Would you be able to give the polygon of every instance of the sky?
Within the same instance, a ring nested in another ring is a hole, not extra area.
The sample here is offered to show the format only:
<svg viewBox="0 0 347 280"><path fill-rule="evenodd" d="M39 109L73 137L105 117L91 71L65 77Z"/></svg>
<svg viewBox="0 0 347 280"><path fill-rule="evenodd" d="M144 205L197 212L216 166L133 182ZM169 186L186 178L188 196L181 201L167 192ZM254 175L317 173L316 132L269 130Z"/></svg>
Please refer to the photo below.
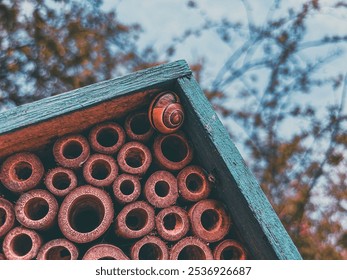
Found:
<svg viewBox="0 0 347 280"><path fill-rule="evenodd" d="M247 24L247 17L258 25L263 23L267 17L278 17L287 12L288 7L299 7L306 1L298 0L283 0L283 5L279 12L271 14L272 1L266 0L196 0L197 8L187 7L188 0L104 0L103 8L105 11L116 10L117 17L123 24L132 24L139 23L143 29L142 34L138 43L141 49L151 45L161 55L160 59L166 59L165 51L175 37L181 36L188 28L199 29L204 23L207 18L217 20L225 18ZM201 83L204 88L209 88L225 62L243 42L241 38L234 38L229 45L224 43L214 30L202 32L200 36L192 36L183 42L177 45L177 50L170 60L185 59L190 65L204 59L205 69ZM323 35L336 34L346 34L347 18L347 9L341 9L337 12L330 6L337 1L321 0L320 12L316 15L310 15L306 40L310 41L319 38ZM304 97L300 95L300 102L310 102L319 107L323 108L327 105L338 101L341 92L337 92L332 96L326 92L327 88L320 88L315 91L316 97L313 101L310 96ZM341 45L344 54L338 59L329 64L320 71L320 75L332 75L336 73L346 73L347 48ZM329 52L329 49L319 48L311 48L306 52L300 54L315 61L323 52ZM235 133L243 134L242 129L231 120L221 118L224 125ZM282 135L289 137L296 128L296 123L287 123ZM236 145L243 156L247 161L247 151L240 145ZM324 192L318 195L319 202L329 203L324 197ZM27 12L33 7L28 1ZM242 1L249 7L248 14ZM230 98L230 107L235 101ZM347 230L347 219L344 225ZM247 35L247 28L243 31ZM232 92L234 88L227 88Z"/></svg>
<svg viewBox="0 0 347 280"><path fill-rule="evenodd" d="M194 9L188 7L187 0L149 0L145 1L137 0L105 0L103 7L106 10L116 9L117 15L121 22L128 24L139 23L144 29L139 41L139 46L144 47L148 45L154 47L165 60L164 50L171 44L173 38L180 36L189 28L199 28L204 22L205 18L217 19L227 18L244 23L247 23L247 12L241 0L205 0L195 1L198 7ZM218 72L226 61L244 41L237 37L228 45L221 40L214 30L202 32L200 36L192 36L184 42L177 45L177 51L171 60L185 59L189 64L193 64L204 59L205 69L201 83L203 88L210 88ZM309 15L308 28L306 41L313 41L324 35L330 35L332 31L336 34L345 34L347 23L347 9L341 9L337 11L330 6L336 1L326 0L321 0L320 12L316 15ZM249 8L249 18L255 23L261 25L269 17L278 17L286 13L289 7L295 7L299 9L305 1L299 0L289 0L283 1L282 6L279 12L271 13L273 6L273 1L265 0L250 1L242 0ZM322 114L326 105L338 102L342 91L335 92L333 97L327 93L327 88L316 89L315 94L317 98L301 95L297 97L301 102L309 103L322 109ZM337 73L346 73L347 48L346 44L339 46L345 54L338 59L328 64L320 71L319 75L333 75ZM329 53L329 48L311 48L305 51L301 55L314 61L324 52ZM285 123L286 128L283 132L284 137L290 137L297 124ZM224 125L241 134L242 130L229 120L223 119ZM231 97L229 101L231 107L234 102ZM267 81L264 72L264 81ZM228 89L231 93L233 88Z"/></svg>
<svg viewBox="0 0 347 280"><path fill-rule="evenodd" d="M140 46L152 45L161 54L173 40L171 39L183 34L189 28L199 28L204 22L204 18L218 19L227 18L245 23L247 19L246 11L241 0L204 0L196 1L198 8L194 9L188 7L187 0L149 0L145 1L137 0L105 0L103 8L107 10L116 8L118 18L126 24L140 23L144 31L139 41ZM204 59L206 68L201 84L205 88L209 88L221 68L227 59L244 41L236 38L228 45L221 41L214 30L202 32L200 37L193 36L177 46L177 50L171 60L185 59L190 65ZM330 35L332 31L336 34L345 34L347 23L347 9L336 12L331 6L335 1L327 0L321 2L321 8L319 14L310 16L306 38L307 41L315 40L324 35ZM277 13L271 14L272 1L264 0L243 2L251 3L249 15L252 21L258 24L262 24L268 16L277 17L287 12L288 7L299 7L306 1L296 0L281 1L285 4ZM347 58L347 50L346 46L339 45L345 53L342 57L322 69L320 75L334 75L334 73L346 72L345 62ZM339 100L339 95L333 98L325 93L326 89L322 89L320 93L314 93L320 97L314 100L316 106L322 106ZM309 57L313 61L323 54L324 48L310 48L305 52L301 52L302 56ZM312 98L300 96L303 102L312 102ZM162 58L166 58L163 53Z"/></svg>
<svg viewBox="0 0 347 280"><path fill-rule="evenodd" d="M139 0L105 0L104 5L105 10L117 8L117 17L124 23L140 23L144 30L143 36L141 36L139 44L154 46L158 51L163 50L165 46L169 45L173 37L179 36L188 28L199 27L204 21L204 17L208 17L214 19L229 18L235 21L245 22L247 17L245 9L240 0L204 0L196 1L198 4L198 9L192 9L187 6L187 0L149 0L145 1ZM188 63L193 63L201 57L207 58L209 72L206 78L206 84L210 83L214 76L221 67L227 58L234 51L235 47L239 42L233 42L234 46L230 47L221 42L214 32L207 32L199 38L192 38L180 46L176 54L172 59L186 59ZM309 22L307 40L313 40L324 34L329 34L333 29L336 34L344 34L347 23L347 11L343 11L337 12L328 6L336 1L326 0L321 2L321 10L319 16L312 16ZM268 14L272 1L264 0L250 1L250 13L254 22L258 24L264 22ZM303 3L306 1L296 0L283 1L287 6L283 6L281 10L287 12L287 7L292 7L292 3ZM344 67L344 63L342 61L333 65L339 69ZM330 71L333 69L325 69L325 71ZM315 54L310 50L311 55ZM275 16L279 16L278 12ZM317 50L317 54L321 51Z"/></svg>
<svg viewBox="0 0 347 280"><path fill-rule="evenodd" d="M125 24L139 23L144 31L139 41L139 45L143 47L147 45L153 46L161 54L172 41L172 39L183 34L188 28L199 28L204 22L205 18L217 19L228 18L245 23L249 17L255 24L262 24L268 16L277 17L281 16L281 12L286 13L289 7L300 7L306 1L296 0L290 0L282 1L285 6L281 8L279 13L271 14L272 1L262 0L243 2L250 7L248 17L244 6L241 0L205 0L195 1L199 8L193 9L188 7L187 0L149 0L145 1L139 0L105 0L103 8L107 10L116 9L119 20ZM190 38L179 45L175 54L170 60L184 59L191 65L203 58L205 63L205 71L201 82L203 87L210 87L218 72L228 58L242 42L242 40L233 40L230 45L223 43L214 31L206 31L199 36ZM347 9L341 9L337 12L331 7L336 1L326 0L322 1L319 14L309 16L308 27L306 41L313 41L324 35L330 35L332 31L336 34L346 34L347 18ZM328 88L316 89L314 100L310 95L306 97L302 95L296 97L301 102L308 102L322 109L322 113L326 105L336 103L340 98L342 91L338 91L332 96L327 93ZM320 71L318 75L333 75L337 73L347 73L346 63L347 59L347 52L346 45L337 45L345 53L336 60L326 66ZM311 48L307 51L302 53L301 55L314 61L325 52L330 53L330 48ZM317 188L316 202L326 206L330 201L324 195L324 190ZM242 129L230 120L222 119L224 125L237 133L242 133ZM282 134L289 137L296 128L296 123L286 123ZM236 144L242 155L247 159L247 153L242 146ZM341 223L347 230L347 219ZM230 103L235 102L231 98Z"/></svg>

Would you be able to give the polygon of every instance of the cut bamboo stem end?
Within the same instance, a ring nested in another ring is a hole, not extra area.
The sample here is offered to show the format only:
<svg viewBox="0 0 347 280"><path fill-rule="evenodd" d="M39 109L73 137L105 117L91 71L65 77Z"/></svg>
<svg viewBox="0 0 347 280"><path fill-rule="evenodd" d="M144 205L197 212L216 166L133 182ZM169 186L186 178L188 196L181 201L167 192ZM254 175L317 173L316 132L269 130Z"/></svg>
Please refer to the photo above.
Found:
<svg viewBox="0 0 347 280"><path fill-rule="evenodd" d="M39 251L37 256L37 260L77 260L79 253L77 247L71 242L65 239L55 239L48 242L41 247Z"/></svg>
<svg viewBox="0 0 347 280"><path fill-rule="evenodd" d="M148 114L145 112L138 112L128 115L125 121L124 126L126 133L129 139L133 140L131 141L147 142L149 141L154 133L154 129L152 128L148 118Z"/></svg>
<svg viewBox="0 0 347 280"><path fill-rule="evenodd" d="M121 249L116 246L109 244L99 244L92 247L87 251L83 257L83 260L129 260L129 259L124 253Z"/></svg>
<svg viewBox="0 0 347 280"><path fill-rule="evenodd" d="M58 224L64 236L71 241L78 243L88 243L100 237L110 226L113 220L114 212L112 201L108 194L101 189L86 185L77 188L67 195L61 205L58 216Z"/></svg>
<svg viewBox="0 0 347 280"><path fill-rule="evenodd" d="M144 195L147 201L155 207L160 208L165 208L170 206L176 203L178 196L177 180L170 172L166 171L156 171L148 178L145 184L144 191Z"/></svg>
<svg viewBox="0 0 347 280"><path fill-rule="evenodd" d="M154 229L155 225L155 215L153 207L146 202L142 201L138 201L128 204L121 210L116 218L115 223L115 232L117 236L128 239L140 238L149 233Z"/></svg>
<svg viewBox="0 0 347 280"><path fill-rule="evenodd" d="M56 133L57 138L51 144L48 138L39 146L23 148L33 152L38 148L37 153L43 160L28 151L10 155L0 166L0 187L11 202L17 200L15 205L5 199L0 198L0 259L75 260L79 259L88 260L209 260L216 259L223 260L246 259L246 249L238 241L227 239L235 235L230 230L232 223L226 207L223 203L227 198L216 201L219 190L214 190L215 179L197 164L209 164L194 154L200 152L192 146L200 141L190 142L191 133L187 134L194 120L188 120L183 130L179 130L185 122L185 112L177 93L157 89L151 93L141 92L133 98L135 103L153 98L147 111L131 112L137 105L129 106L127 96L122 102L124 108L114 114L122 120L123 127L102 115L99 121L95 118L87 125L62 136L62 131ZM42 190L43 182L48 190ZM45 166L50 170L45 174Z"/></svg>
<svg viewBox="0 0 347 280"><path fill-rule="evenodd" d="M120 148L124 145L126 137L125 133L123 129L119 124L111 122L100 124L94 127L91 131L89 135L89 140L91 148L97 153L112 155L119 151Z"/></svg>
<svg viewBox="0 0 347 280"><path fill-rule="evenodd" d="M170 260L213 260L213 256L210 248L204 242L199 239L195 237L186 237L178 242L171 248L170 255Z"/></svg>
<svg viewBox="0 0 347 280"><path fill-rule="evenodd" d="M14 207L12 203L5 199L0 197L0 238L4 236L14 227L15 221L15 214Z"/></svg>
<svg viewBox="0 0 347 280"><path fill-rule="evenodd" d="M63 197L67 195L67 194L77 187L77 182L78 184L77 178L74 172L70 169L61 167L57 167L49 171L46 176L44 181L47 188L52 194L58 197Z"/></svg>
<svg viewBox="0 0 347 280"><path fill-rule="evenodd" d="M160 238L153 236L145 236L145 237L135 243L132 247L130 251L130 253L131 259L136 260L168 260L169 256L167 245Z"/></svg>
<svg viewBox="0 0 347 280"><path fill-rule="evenodd" d="M15 212L17 220L24 226L31 229L40 230L46 230L50 228L55 224L59 206L57 201L53 195L49 192L45 190L38 189L36 190L32 190L21 195L17 201L15 205Z"/></svg>
<svg viewBox="0 0 347 280"><path fill-rule="evenodd" d="M31 153L27 152L21 152L13 155L6 159L2 165L0 173L0 177L3 184L6 188L13 192L19 193L27 191L32 189L36 187L40 182L43 176L44 172L44 168L40 159L35 155Z"/></svg>
<svg viewBox="0 0 347 280"><path fill-rule="evenodd" d="M57 163L62 166L68 168L77 169L81 167L87 160L90 154L90 149L89 144L86 138L81 135L69 135L59 138L55 143L53 147L53 155Z"/></svg>
<svg viewBox="0 0 347 280"><path fill-rule="evenodd" d="M107 187L112 185L118 174L118 167L115 160L111 156L107 155L99 154L93 154L87 160L83 167L83 174L84 178L88 184L98 187Z"/></svg>
<svg viewBox="0 0 347 280"><path fill-rule="evenodd" d="M207 198L211 191L211 186L206 174L202 168L198 166L188 166L179 172L177 179L179 192L183 199L188 200L186 201L196 202Z"/></svg>
<svg viewBox="0 0 347 280"><path fill-rule="evenodd" d="M35 258L42 244L41 237L33 230L28 229L20 227L16 227L9 232L6 236L3 242L3 252L7 260L30 260Z"/></svg>
<svg viewBox="0 0 347 280"><path fill-rule="evenodd" d="M234 240L233 240L228 239L223 241L217 245L213 252L214 259L217 260L245 260L247 259L245 250L241 244Z"/></svg>
<svg viewBox="0 0 347 280"><path fill-rule="evenodd" d="M226 236L229 231L231 224L231 220L224 207L221 203L215 200L209 199L205 199L207 200L202 200L193 205L193 206L188 213L191 225L192 232L199 238L207 242L216 242L222 240Z"/></svg>
<svg viewBox="0 0 347 280"><path fill-rule="evenodd" d="M189 220L187 212L183 209L177 206L171 206L160 211L156 217L155 221L156 223L156 228L159 235L164 239L168 241L177 241L184 237L189 230Z"/></svg>
<svg viewBox="0 0 347 280"><path fill-rule="evenodd" d="M133 202L137 200L141 193L141 185L139 179L139 177L135 175L125 174L126 173L119 175L116 179L113 184L113 191L116 201L122 205Z"/></svg>
<svg viewBox="0 0 347 280"><path fill-rule="evenodd" d="M144 175L150 166L152 162L152 156L150 150L143 144L139 142L128 142L121 148L117 156L117 161L121 170L126 173L136 175Z"/></svg>
<svg viewBox="0 0 347 280"><path fill-rule="evenodd" d="M193 150L187 139L182 132L166 135L160 135L155 138L153 146L153 150L154 156L158 164L165 169L172 171L177 171L182 169L186 166L192 161L193 157Z"/></svg>

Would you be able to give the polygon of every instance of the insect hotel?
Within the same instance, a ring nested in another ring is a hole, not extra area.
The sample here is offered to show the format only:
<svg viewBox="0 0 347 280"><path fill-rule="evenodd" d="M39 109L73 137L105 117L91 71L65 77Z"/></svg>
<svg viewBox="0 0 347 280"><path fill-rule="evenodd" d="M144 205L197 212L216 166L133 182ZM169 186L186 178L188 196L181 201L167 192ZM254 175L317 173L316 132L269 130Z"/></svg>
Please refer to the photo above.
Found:
<svg viewBox="0 0 347 280"><path fill-rule="evenodd" d="M85 87L18 107L0 114L0 259L38 259L42 260L65 259L98 259L177 260L198 259L202 260L263 259L301 259L300 255L244 161L193 76L185 61L177 61Z"/></svg>

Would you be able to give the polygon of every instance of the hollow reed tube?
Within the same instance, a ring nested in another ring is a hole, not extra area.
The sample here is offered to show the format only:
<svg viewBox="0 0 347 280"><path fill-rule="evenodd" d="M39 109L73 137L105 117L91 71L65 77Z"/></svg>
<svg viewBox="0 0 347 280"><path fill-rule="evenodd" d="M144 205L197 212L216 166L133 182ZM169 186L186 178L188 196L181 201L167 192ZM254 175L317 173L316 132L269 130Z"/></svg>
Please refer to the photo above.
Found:
<svg viewBox="0 0 347 280"><path fill-rule="evenodd" d="M100 153L110 155L112 155L119 151L120 148L124 145L126 137L124 130L119 124L111 122L99 124L92 128L89 134L89 142L91 147L96 153Z"/></svg>
<svg viewBox="0 0 347 280"><path fill-rule="evenodd" d="M3 244L3 252L7 260L30 260L35 258L42 244L42 240L40 236L33 230L28 229L21 227L16 227L9 232L5 237Z"/></svg>
<svg viewBox="0 0 347 280"><path fill-rule="evenodd" d="M13 204L9 201L5 199L0 197L0 238L4 236L14 227L15 221L15 213Z"/></svg>
<svg viewBox="0 0 347 280"><path fill-rule="evenodd" d="M176 206L170 206L172 207L165 208L159 212L155 219L157 232L162 238L168 241L177 241L184 237L188 232L190 227L189 224L189 220L188 215L186 211L180 207Z"/></svg>
<svg viewBox="0 0 347 280"><path fill-rule="evenodd" d="M68 168L77 169L81 167L87 160L90 154L90 149L89 144L87 140L84 136L77 134L72 135L67 135L60 138L54 143L53 150L53 155L57 163L62 166Z"/></svg>
<svg viewBox="0 0 347 280"><path fill-rule="evenodd" d="M36 187L40 182L42 178L44 173L44 169L43 165L41 161L35 154L27 152L20 152L22 153L17 153L7 158L1 166L0 177L3 184L6 188L13 192L18 193L24 192L32 189Z"/></svg>
<svg viewBox="0 0 347 280"><path fill-rule="evenodd" d="M247 259L246 254L246 252L242 245L238 242L234 240L226 239L228 240L224 240L218 244L215 248L213 252L214 258L216 260L245 260Z"/></svg>
<svg viewBox="0 0 347 280"><path fill-rule="evenodd" d="M65 196L74 189L76 188L78 183L77 178L73 170L66 168L61 167L57 167L55 168L50 170L47 174L44 181L47 188L52 194L58 197L63 197Z"/></svg>
<svg viewBox="0 0 347 280"><path fill-rule="evenodd" d="M131 141L147 142L149 141L154 133L154 129L152 128L148 118L148 116L147 112L136 112L127 116L127 117L124 124L124 128L129 139L133 140Z"/></svg>
<svg viewBox="0 0 347 280"><path fill-rule="evenodd" d="M154 229L155 225L155 215L153 207L146 202L142 201L137 201L126 205L119 213L116 218L115 223L115 231L116 235L124 238L129 239L139 238L149 233Z"/></svg>
<svg viewBox="0 0 347 280"><path fill-rule="evenodd" d="M83 257L83 260L129 260L129 259L119 247L109 244L97 244L89 249L85 254Z"/></svg>
<svg viewBox="0 0 347 280"><path fill-rule="evenodd" d="M131 259L136 260L167 260L169 257L168 248L166 244L159 238L155 236L145 236L134 244L131 248L130 253Z"/></svg>
<svg viewBox="0 0 347 280"><path fill-rule="evenodd" d="M213 260L213 256L211 250L207 245L206 243L195 237L187 237L183 239L182 239L175 244L171 249L170 254L170 259L173 260Z"/></svg>
<svg viewBox="0 0 347 280"><path fill-rule="evenodd" d="M193 151L192 147L187 139L183 133L178 132L172 134L164 135L160 135L155 138L153 146L153 150L154 156L158 164L165 169L173 171L177 171L180 170L186 166L192 161L193 157Z"/></svg>
<svg viewBox="0 0 347 280"><path fill-rule="evenodd" d="M222 240L226 236L229 231L231 224L230 218L223 205L218 201L210 199L206 199L198 202L192 206L188 213L190 220L192 232L198 237L203 240L207 242L216 242Z"/></svg>
<svg viewBox="0 0 347 280"><path fill-rule="evenodd" d="M206 199L209 195L211 190L211 186L206 174L202 168L198 166L192 165L193 166L188 166L181 170L177 176L178 188L181 196L187 201L196 202L200 200Z"/></svg>
<svg viewBox="0 0 347 280"><path fill-rule="evenodd" d="M39 251L37 256L37 260L77 260L78 256L79 253L77 248L73 243L66 239L60 238L59 239L55 239L48 242L41 247Z"/></svg>
<svg viewBox="0 0 347 280"><path fill-rule="evenodd" d="M123 205L129 203L133 202L137 200L141 193L141 186L140 181L138 176L124 173L117 177L113 184L113 193L117 202Z"/></svg>
<svg viewBox="0 0 347 280"><path fill-rule="evenodd" d="M83 167L83 176L87 183L94 186L99 187L107 187L112 185L118 174L118 167L115 160L111 156L107 155L99 154L93 154L87 160Z"/></svg>
<svg viewBox="0 0 347 280"><path fill-rule="evenodd" d="M126 173L136 175L144 175L147 171L151 164L152 160L152 156L150 150L143 144L139 142L128 142L121 148L117 156L117 161L121 170Z"/></svg>
<svg viewBox="0 0 347 280"><path fill-rule="evenodd" d="M58 212L58 203L54 196L48 191L39 189L35 189L25 193L20 196L15 205L15 211L17 220L24 226L31 229L40 230L46 230L52 227L56 223L56 219Z"/></svg>
<svg viewBox="0 0 347 280"><path fill-rule="evenodd" d="M159 208L163 208L168 207L176 203L178 196L177 180L170 172L166 171L156 171L148 178L145 184L143 193L147 201L155 207Z"/></svg>
<svg viewBox="0 0 347 280"><path fill-rule="evenodd" d="M61 205L58 216L58 224L64 236L72 242L81 243L88 243L100 237L110 226L113 220L114 212L112 201L108 194L104 190L94 187L86 185L77 188L67 195Z"/></svg>

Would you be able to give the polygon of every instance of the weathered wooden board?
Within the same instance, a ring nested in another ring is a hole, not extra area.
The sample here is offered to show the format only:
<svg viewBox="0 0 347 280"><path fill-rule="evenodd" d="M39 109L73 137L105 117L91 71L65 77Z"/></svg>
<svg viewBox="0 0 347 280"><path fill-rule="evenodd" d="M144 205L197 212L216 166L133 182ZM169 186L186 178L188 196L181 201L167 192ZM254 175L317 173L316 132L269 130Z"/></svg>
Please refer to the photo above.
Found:
<svg viewBox="0 0 347 280"><path fill-rule="evenodd" d="M130 111L135 110L149 103L152 93L158 92L158 90L154 89L134 93L130 96L124 95L102 103L87 108L62 115L48 120L44 122L35 123L31 125L0 136L0 158L21 151L35 151L54 141L59 137L67 134L80 132L98 123L122 117ZM51 106L48 101L45 106Z"/></svg>
<svg viewBox="0 0 347 280"><path fill-rule="evenodd" d="M191 74L191 71L185 61L179 61L136 72L125 76L78 89L70 92L44 99L18 107L0 114L0 158L15 152L22 150L29 150L36 149L48 143L52 138L66 134L80 131L96 123L124 115L125 112L146 104L150 96L148 90L156 87L165 88L172 87L174 80L180 77Z"/></svg>
<svg viewBox="0 0 347 280"><path fill-rule="evenodd" d="M146 105L158 89L170 89L179 93L186 112L185 130L196 149L196 154L203 167L215 177L219 195L228 207L238 233L254 259L302 259L254 177L246 166L241 156L229 137L227 132L221 123L195 80L191 75L191 71L185 61L179 61L137 72L123 77L96 84L19 107L0 114L0 159L15 152L23 150L34 150L52 142L55 138L65 134L77 132L87 129L97 123L124 116L127 112Z"/></svg>
<svg viewBox="0 0 347 280"><path fill-rule="evenodd" d="M181 93L181 97L186 114L186 121L187 133L197 150L199 160L209 173L215 176L219 195L229 209L233 220L241 238L247 244L247 248L256 259L302 259L296 248L267 199L253 175L245 164L240 154L235 146L231 141L226 130L222 124L195 80L192 76L186 76L178 79L177 91Z"/></svg>

